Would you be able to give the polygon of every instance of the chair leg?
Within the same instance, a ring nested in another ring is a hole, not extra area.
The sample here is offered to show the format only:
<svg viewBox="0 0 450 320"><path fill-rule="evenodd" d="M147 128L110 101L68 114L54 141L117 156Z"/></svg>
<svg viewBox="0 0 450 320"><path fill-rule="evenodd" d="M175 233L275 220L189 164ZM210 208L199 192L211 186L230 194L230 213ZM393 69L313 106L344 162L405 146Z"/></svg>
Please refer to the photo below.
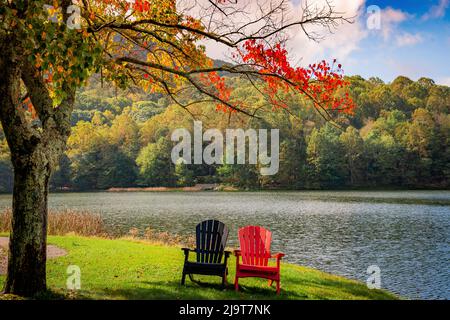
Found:
<svg viewBox="0 0 450 320"><path fill-rule="evenodd" d="M185 281L186 275L183 271L181 282L181 285L185 285Z"/></svg>
<svg viewBox="0 0 450 320"><path fill-rule="evenodd" d="M237 275L235 278L235 291L238 292L239 292L239 288L238 279L239 279Z"/></svg>
<svg viewBox="0 0 450 320"><path fill-rule="evenodd" d="M277 286L276 284L276 289L277 291L276 292L278 296L280 293L280 280L279 280L276 282Z"/></svg>
<svg viewBox="0 0 450 320"><path fill-rule="evenodd" d="M226 284L227 286L228 282L228 278L227 280L228 274L228 269L226 269L226 271L224 275L224 284Z"/></svg>
<svg viewBox="0 0 450 320"><path fill-rule="evenodd" d="M271 287L273 283L273 280L269 279L268 282L269 287Z"/></svg>
<svg viewBox="0 0 450 320"><path fill-rule="evenodd" d="M193 277L192 274L189 274L189 277L192 282L196 282L195 281Z"/></svg>

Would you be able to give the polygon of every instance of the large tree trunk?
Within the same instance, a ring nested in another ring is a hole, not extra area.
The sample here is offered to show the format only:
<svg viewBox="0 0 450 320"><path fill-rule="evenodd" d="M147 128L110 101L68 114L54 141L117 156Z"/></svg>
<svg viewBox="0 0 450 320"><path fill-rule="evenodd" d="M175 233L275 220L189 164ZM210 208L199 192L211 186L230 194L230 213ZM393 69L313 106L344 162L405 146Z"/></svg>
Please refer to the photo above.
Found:
<svg viewBox="0 0 450 320"><path fill-rule="evenodd" d="M14 181L12 227L10 234L8 272L4 290L7 293L29 296L46 289L46 239L47 217L47 195L49 175L49 168L43 148L42 137L39 131L32 128L21 107L21 93L20 87L22 59L13 49L14 37L3 42L0 58L0 67L2 71L0 78L0 118L11 153L11 158L14 169Z"/></svg>
<svg viewBox="0 0 450 320"><path fill-rule="evenodd" d="M26 57L22 57L19 50L13 50L20 47L20 42L11 37L0 39L0 112L0 120L10 149L14 172L13 212L9 251L8 271L4 292L26 296L32 296L39 292L46 290L46 248L47 226L47 202L49 178L65 148L67 139L70 133L70 116L73 106L75 93L73 89L67 90L67 96L57 108L53 108L52 102L44 80L34 67L26 62ZM41 128L34 128L21 106L22 102L20 88L22 79L28 94L39 117Z"/></svg>
<svg viewBox="0 0 450 320"><path fill-rule="evenodd" d="M46 246L47 224L47 200L50 171L45 154L39 146L31 155L19 156L13 156L14 170L14 182L12 228L10 237L8 272L4 291L24 296L31 296L46 289Z"/></svg>

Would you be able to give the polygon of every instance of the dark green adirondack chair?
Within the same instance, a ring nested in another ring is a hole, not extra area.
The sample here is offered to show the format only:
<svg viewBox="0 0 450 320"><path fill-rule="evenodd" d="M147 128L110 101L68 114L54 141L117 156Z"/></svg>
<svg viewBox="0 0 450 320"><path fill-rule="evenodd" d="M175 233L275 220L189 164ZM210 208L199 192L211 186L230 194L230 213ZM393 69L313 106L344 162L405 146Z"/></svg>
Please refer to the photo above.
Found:
<svg viewBox="0 0 450 320"><path fill-rule="evenodd" d="M181 284L185 285L185 278L188 274L190 278L194 283L193 274L218 276L222 277L222 286L224 286L227 281L227 276L228 272L227 265L227 261L231 252L225 250L226 243L228 238L228 229L222 222L215 220L209 220L199 223L196 227L196 249L182 248L185 254L185 258L182 276ZM196 261L189 261L189 252L196 252Z"/></svg>

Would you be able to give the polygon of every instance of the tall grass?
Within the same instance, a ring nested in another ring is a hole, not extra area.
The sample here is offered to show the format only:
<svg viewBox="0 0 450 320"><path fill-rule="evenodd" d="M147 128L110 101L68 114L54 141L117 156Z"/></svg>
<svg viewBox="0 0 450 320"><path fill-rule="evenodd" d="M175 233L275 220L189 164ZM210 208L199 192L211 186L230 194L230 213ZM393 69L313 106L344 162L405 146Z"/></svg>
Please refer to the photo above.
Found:
<svg viewBox="0 0 450 320"><path fill-rule="evenodd" d="M48 235L65 235L71 233L84 236L101 236L103 237L108 235L105 229L102 218L98 215L85 211L76 211L67 209L56 211L50 209L48 216ZM0 232L9 232L11 227L11 209L7 209L0 213Z"/></svg>
<svg viewBox="0 0 450 320"><path fill-rule="evenodd" d="M121 237L109 231L108 231L101 216L88 211L77 211L68 209L62 210L49 210L48 219L48 235L61 235L74 234L84 236L92 236L110 238ZM191 247L195 245L195 238L191 237L185 237L167 232L156 231L148 226L143 233L137 228L131 228L129 232L124 238L128 238L134 240L141 240L155 244L176 245L190 246ZM11 226L11 209L7 209L0 213L0 232L4 232L9 233Z"/></svg>
<svg viewBox="0 0 450 320"><path fill-rule="evenodd" d="M2 212L0 212L0 232L9 232L11 223L11 210L9 209L7 209Z"/></svg>
<svg viewBox="0 0 450 320"><path fill-rule="evenodd" d="M137 228L130 228L128 235L124 238L130 238L134 240L144 240L145 242L149 242L153 244L161 244L173 246L177 246L179 245L189 247L195 247L195 238L191 236L181 236L176 234L172 234L165 231L163 232L155 230L148 226L143 233Z"/></svg>

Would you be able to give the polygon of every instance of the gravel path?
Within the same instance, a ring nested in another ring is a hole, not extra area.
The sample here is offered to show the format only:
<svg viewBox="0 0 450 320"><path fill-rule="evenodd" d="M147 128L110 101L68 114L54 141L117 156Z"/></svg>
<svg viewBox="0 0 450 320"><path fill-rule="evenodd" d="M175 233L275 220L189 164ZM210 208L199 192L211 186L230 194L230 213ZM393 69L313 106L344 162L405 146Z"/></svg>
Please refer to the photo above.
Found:
<svg viewBox="0 0 450 320"><path fill-rule="evenodd" d="M7 262L7 252L8 248L9 238L5 237L0 237L0 275L6 274ZM65 250L53 245L47 245L47 258L54 258L62 256L64 256L68 253Z"/></svg>

